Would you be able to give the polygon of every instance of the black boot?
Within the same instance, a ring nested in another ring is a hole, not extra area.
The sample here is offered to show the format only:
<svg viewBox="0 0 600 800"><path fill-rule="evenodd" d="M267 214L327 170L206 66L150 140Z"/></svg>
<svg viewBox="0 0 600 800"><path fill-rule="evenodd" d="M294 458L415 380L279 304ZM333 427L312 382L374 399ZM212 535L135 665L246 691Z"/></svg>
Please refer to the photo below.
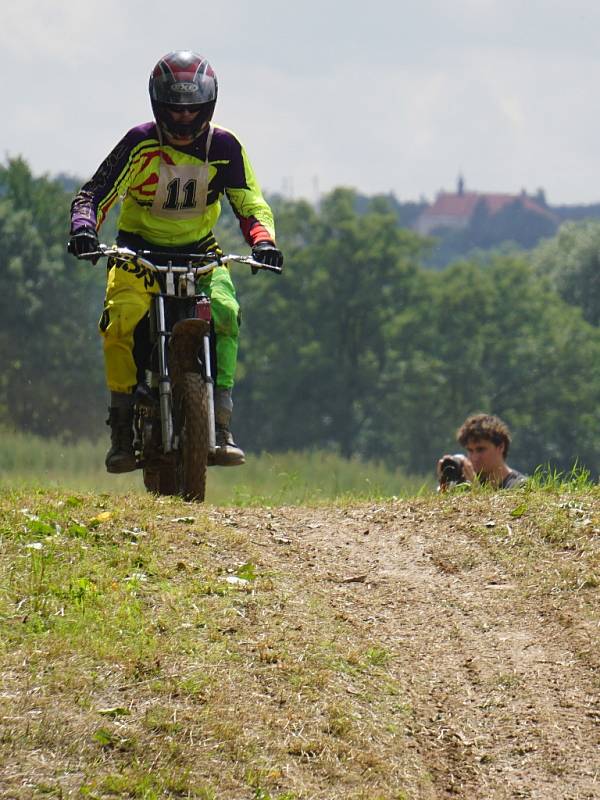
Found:
<svg viewBox="0 0 600 800"><path fill-rule="evenodd" d="M137 466L133 446L133 407L110 407L107 423L111 428L111 446L106 456L105 463L108 473L123 473L135 470Z"/></svg>
<svg viewBox="0 0 600 800"><path fill-rule="evenodd" d="M245 464L245 455L243 451L239 446L235 444L232 434L228 427L217 422L216 425L216 441L217 449L215 457L215 464L221 466L235 466Z"/></svg>
<svg viewBox="0 0 600 800"><path fill-rule="evenodd" d="M245 455L243 451L234 441L230 428L230 424L233 406L231 389L217 388L215 394L215 416L216 438L216 450L214 464L221 466L237 466L245 463Z"/></svg>

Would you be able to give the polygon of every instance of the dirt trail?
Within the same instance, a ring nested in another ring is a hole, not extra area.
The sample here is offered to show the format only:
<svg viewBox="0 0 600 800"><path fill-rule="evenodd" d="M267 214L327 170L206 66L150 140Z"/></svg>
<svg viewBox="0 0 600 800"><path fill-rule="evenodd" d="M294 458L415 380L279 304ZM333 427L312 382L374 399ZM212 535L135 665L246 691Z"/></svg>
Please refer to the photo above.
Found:
<svg viewBox="0 0 600 800"><path fill-rule="evenodd" d="M596 622L576 619L577 593L566 603L527 588L527 582L496 558L476 530L486 526L485 512L474 507L463 515L459 501L431 511L425 505L401 503L377 507L326 509L236 510L210 513L215 522L224 521L249 535L275 569L309 574L333 608L360 632L383 644L393 656L390 669L413 709L406 724L420 758L428 767L433 783L428 797L563 799L600 798L600 723L599 630ZM498 503L496 524L507 526L508 532L521 521L508 518L509 501ZM551 562L539 567L551 572Z"/></svg>

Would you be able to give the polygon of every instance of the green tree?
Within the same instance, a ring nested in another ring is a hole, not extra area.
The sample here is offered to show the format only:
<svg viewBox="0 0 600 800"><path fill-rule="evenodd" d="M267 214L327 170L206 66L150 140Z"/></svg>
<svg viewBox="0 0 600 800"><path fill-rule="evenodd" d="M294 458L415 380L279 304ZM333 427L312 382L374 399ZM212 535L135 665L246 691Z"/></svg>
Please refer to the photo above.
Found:
<svg viewBox="0 0 600 800"><path fill-rule="evenodd" d="M22 159L14 159L0 170L0 358L3 365L0 381L0 406L4 422L42 435L96 435L103 397L100 349L95 327L102 301L103 270L93 271L89 265L80 265L66 254L65 245L68 233L68 211L70 198L60 186L46 177L34 178Z"/></svg>
<svg viewBox="0 0 600 800"><path fill-rule="evenodd" d="M357 439L364 438L378 412L377 382L387 369L386 329L409 304L417 283L417 261L423 245L418 236L397 227L394 213L381 201L361 216L355 211L355 193L341 188L325 198L318 213L306 203L287 203L277 209L278 239L286 253L286 269L280 280L264 273L239 283L247 328L243 333L240 378L237 393L244 410L242 433L252 447L274 449L313 446L332 447L347 455L357 450Z"/></svg>
<svg viewBox="0 0 600 800"><path fill-rule="evenodd" d="M465 262L430 276L428 307L418 313L422 341L414 339L398 360L398 375L385 394L387 404L386 425L389 447L401 444L402 464L417 471L431 470L440 451L454 448L454 431L468 414L478 411L499 414L515 431L514 461L522 469L533 470L538 464L549 462L560 468L569 468L577 460L594 469L600 449L600 429L596 412L600 399L600 335L540 279L524 257L499 256L484 264Z"/></svg>
<svg viewBox="0 0 600 800"><path fill-rule="evenodd" d="M532 253L532 262L538 274L548 277L554 287L567 303L580 307L586 320L596 326L600 324L600 220L586 220L582 222L571 222L563 224L555 237L540 244Z"/></svg>

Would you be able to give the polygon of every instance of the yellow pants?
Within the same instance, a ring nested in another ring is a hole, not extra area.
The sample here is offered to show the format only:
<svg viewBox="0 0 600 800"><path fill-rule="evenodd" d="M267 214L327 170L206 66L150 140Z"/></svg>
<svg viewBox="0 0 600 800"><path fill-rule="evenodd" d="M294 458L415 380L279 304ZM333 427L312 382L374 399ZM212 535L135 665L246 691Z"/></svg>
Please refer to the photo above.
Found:
<svg viewBox="0 0 600 800"><path fill-rule="evenodd" d="M131 393L137 384L137 367L133 355L135 329L149 310L152 295L159 292L158 283L152 274L132 264L122 264L109 268L104 310L99 325L103 341L106 380L108 388L111 392ZM199 281L198 288L210 297L216 337L217 363L216 386L227 390L233 386L237 361L239 329L239 306L229 271L225 266L214 268L212 273Z"/></svg>

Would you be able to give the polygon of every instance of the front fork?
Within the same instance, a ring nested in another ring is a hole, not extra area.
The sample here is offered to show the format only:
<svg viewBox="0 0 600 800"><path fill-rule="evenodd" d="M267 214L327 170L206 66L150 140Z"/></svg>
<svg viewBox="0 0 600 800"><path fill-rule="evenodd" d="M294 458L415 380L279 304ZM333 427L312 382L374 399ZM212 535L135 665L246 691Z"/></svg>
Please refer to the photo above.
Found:
<svg viewBox="0 0 600 800"><path fill-rule="evenodd" d="M166 328L164 296L159 295L155 298L158 341L158 362L159 370L158 381L163 452L168 453L172 452L174 447L173 404L172 393L172 386L168 364L168 345L170 333ZM216 451L216 440L214 402L214 381L211 368L210 336L206 334L203 338L204 378L207 390L207 399L209 454L214 455Z"/></svg>
<svg viewBox="0 0 600 800"><path fill-rule="evenodd" d="M210 336L206 335L203 339L203 349L205 372L204 376L207 390L208 431L209 453L214 456L216 450L215 412L214 403L214 380L212 376L210 349Z"/></svg>
<svg viewBox="0 0 600 800"><path fill-rule="evenodd" d="M170 453L173 449L173 434L172 389L168 366L167 354L169 333L166 329L164 297L160 295L155 298L158 341L158 365L159 369L158 382L162 441L164 453Z"/></svg>

